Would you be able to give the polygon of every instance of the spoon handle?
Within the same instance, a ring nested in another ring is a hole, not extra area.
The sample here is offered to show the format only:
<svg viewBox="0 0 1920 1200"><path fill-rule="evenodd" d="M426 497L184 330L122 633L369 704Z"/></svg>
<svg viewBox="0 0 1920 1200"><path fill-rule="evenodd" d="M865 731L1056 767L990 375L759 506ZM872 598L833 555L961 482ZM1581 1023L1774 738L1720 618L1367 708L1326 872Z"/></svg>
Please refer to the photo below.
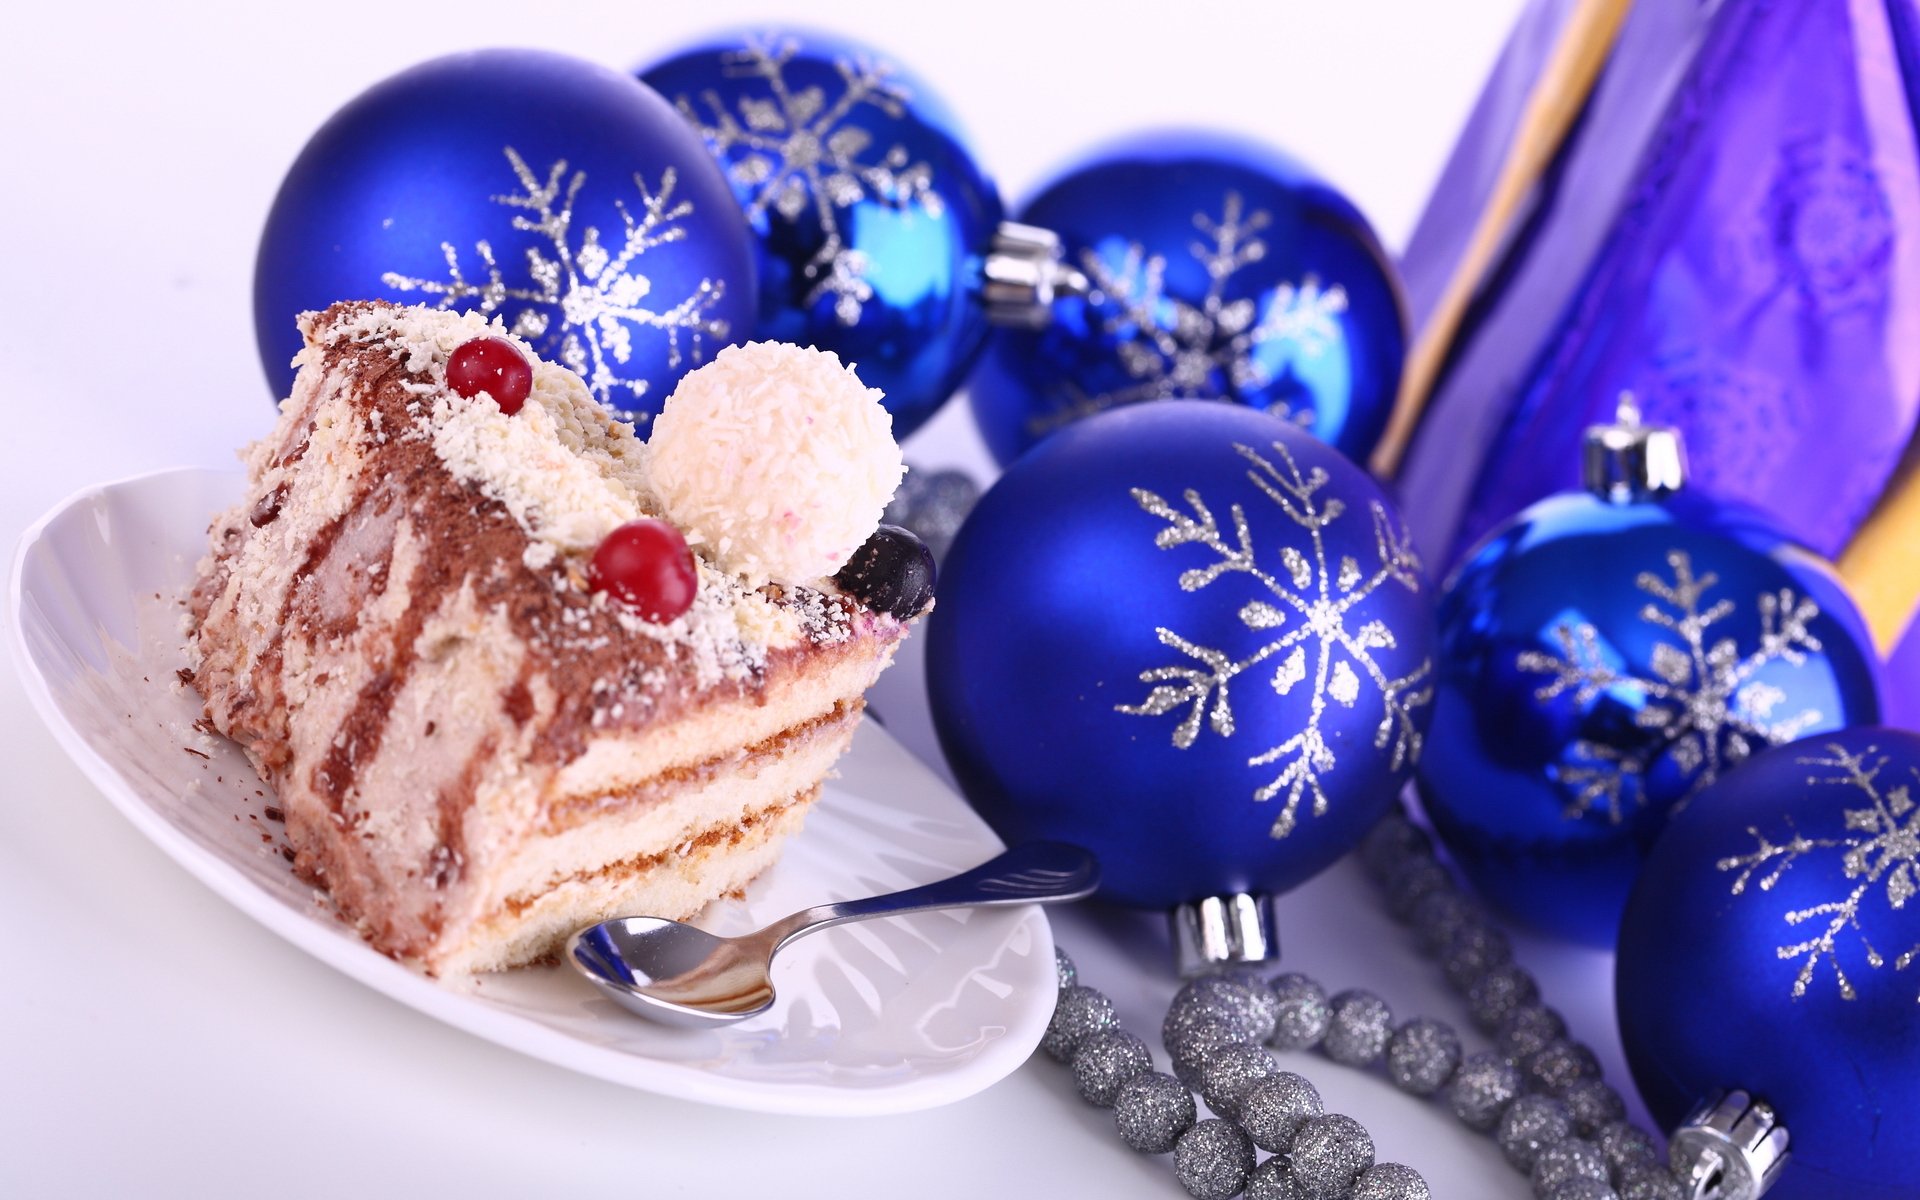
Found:
<svg viewBox="0 0 1920 1200"><path fill-rule="evenodd" d="M1099 867L1089 851L1065 843L1038 841L1021 844L974 868L948 879L889 894L818 906L796 914L778 924L776 948L810 932L853 921L945 908L1011 905L1080 899L1092 894L1099 882Z"/></svg>

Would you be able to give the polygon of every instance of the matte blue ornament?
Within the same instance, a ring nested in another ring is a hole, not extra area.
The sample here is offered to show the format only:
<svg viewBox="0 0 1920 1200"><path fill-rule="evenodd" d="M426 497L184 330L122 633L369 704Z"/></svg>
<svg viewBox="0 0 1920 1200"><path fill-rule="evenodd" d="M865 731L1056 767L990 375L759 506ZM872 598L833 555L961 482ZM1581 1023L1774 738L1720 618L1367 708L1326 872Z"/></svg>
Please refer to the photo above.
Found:
<svg viewBox="0 0 1920 1200"><path fill-rule="evenodd" d="M262 236L255 271L255 329L274 394L287 395L293 375L289 362L302 343L294 317L340 300L378 298L496 314L544 355L579 371L597 398L626 418L646 423L683 373L751 331L755 286L752 241L723 177L697 138L661 98L626 75L582 60L537 50L490 50L448 56L416 66L371 88L332 116L308 142L281 185Z"/></svg>
<svg viewBox="0 0 1920 1200"><path fill-rule="evenodd" d="M1477 887L1515 918L1558 935L1610 946L1632 879L1672 811L1754 753L1801 736L1879 720L1877 665L1859 615L1830 569L1747 513L1680 490L1685 469L1677 433L1640 424L1629 407L1620 423L1588 432L1589 492L1563 494L1533 505L1477 546L1447 584L1440 602L1440 649L1432 744L1418 771L1421 791L1436 828Z"/></svg>
<svg viewBox="0 0 1920 1200"><path fill-rule="evenodd" d="M1009 841L1055 836L1088 846L1102 861L1104 896L1131 905L1160 908L1223 895L1284 891L1308 878L1350 849L1392 802L1420 751L1429 709L1434 616L1419 562L1387 498L1364 472L1293 425L1248 407L1172 400L1106 413L1063 430L1013 465L978 504L950 550L929 632L927 676L934 720L948 761L973 805Z"/></svg>
<svg viewBox="0 0 1920 1200"><path fill-rule="evenodd" d="M899 439L931 416L963 380L989 330L981 295L984 261L1004 212L998 190L983 172L956 120L925 83L875 50L817 31L732 32L680 51L638 72L644 81L672 100L721 163L758 240L760 292L756 337L827 348L858 368L862 381L883 391Z"/></svg>
<svg viewBox="0 0 1920 1200"><path fill-rule="evenodd" d="M1818 735L1768 751L1706 790L1670 823L1647 862L1623 917L1616 971L1616 999L1627 1062L1650 1112L1667 1129L1719 1089L1741 1088L1773 1109L1790 1139L1790 1156L1768 1200L1890 1200L1920 1196L1920 1158L1912 1132L1920 1098L1920 835L1920 734L1883 727Z"/></svg>
<svg viewBox="0 0 1920 1200"><path fill-rule="evenodd" d="M1364 217L1343 195L1293 160L1255 142L1190 131L1143 133L1104 147L1068 168L1027 202L1016 219L1058 233L1068 262L1086 275L1087 294L1057 300L1052 323L1039 331L1010 331L995 340L969 390L983 437L1000 463L1007 463L1056 427L1094 413L1143 401L1176 398L1230 400L1287 418L1362 462L1386 426L1399 383L1407 337L1399 288L1391 263Z"/></svg>

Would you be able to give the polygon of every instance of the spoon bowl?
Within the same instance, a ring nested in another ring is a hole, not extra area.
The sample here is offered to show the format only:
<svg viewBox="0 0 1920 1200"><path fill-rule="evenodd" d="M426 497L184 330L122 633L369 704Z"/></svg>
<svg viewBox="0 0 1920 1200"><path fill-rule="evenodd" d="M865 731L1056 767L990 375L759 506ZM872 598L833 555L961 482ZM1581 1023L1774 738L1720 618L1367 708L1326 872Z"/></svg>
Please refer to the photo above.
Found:
<svg viewBox="0 0 1920 1200"><path fill-rule="evenodd" d="M703 1027L727 1024L766 1013L776 1001L771 978L772 958L781 948L808 933L853 921L952 907L1003 906L1084 898L1098 886L1098 866L1086 850L1061 843L1025 843L971 870L942 881L878 897L816 906L739 937L722 937L678 921L655 917L615 918L578 931L568 939L564 960L610 999L637 1014L668 1025Z"/></svg>

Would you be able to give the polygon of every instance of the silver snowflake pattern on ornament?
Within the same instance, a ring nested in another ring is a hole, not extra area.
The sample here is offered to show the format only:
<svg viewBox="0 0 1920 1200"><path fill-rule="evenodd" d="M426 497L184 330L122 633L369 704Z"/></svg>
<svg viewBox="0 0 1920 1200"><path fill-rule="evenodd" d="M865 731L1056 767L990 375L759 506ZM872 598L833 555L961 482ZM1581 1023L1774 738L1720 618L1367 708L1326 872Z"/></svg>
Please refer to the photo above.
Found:
<svg viewBox="0 0 1920 1200"><path fill-rule="evenodd" d="M1148 669L1138 678L1153 687L1140 704L1115 706L1120 713L1154 717L1185 710L1171 736L1173 745L1186 750L1199 738L1203 723L1220 737L1233 738L1236 728L1229 690L1234 678L1269 659L1280 659L1268 682L1282 696L1303 685L1312 688L1308 719L1294 735L1248 759L1248 766L1280 765L1279 774L1253 794L1262 803L1284 793L1284 805L1270 832L1282 839L1294 829L1300 801L1310 796L1313 816L1324 814L1328 801L1321 779L1339 763L1320 726L1330 701L1352 709L1368 684L1379 697L1383 714L1375 732L1375 749L1388 752L1395 771L1418 758L1422 737L1413 713L1432 700L1429 659L1404 676L1388 676L1373 652L1398 646L1394 631L1377 619L1348 629L1351 612L1388 584L1420 591L1420 563L1409 538L1377 501L1370 506L1379 563L1365 567L1350 555L1329 566L1324 531L1345 515L1346 505L1336 497L1320 497L1330 477L1318 466L1303 474L1285 444L1274 442L1281 467L1248 445L1234 446L1250 465L1247 476L1292 522L1306 531L1310 551L1283 545L1278 573L1260 564L1245 511L1236 503L1229 508L1230 536L1194 488L1182 493L1189 513L1144 488L1130 491L1142 510L1167 522L1154 538L1161 550L1194 543L1214 552L1218 561L1183 571L1177 580L1183 592L1199 591L1227 574L1244 573L1260 583L1272 598L1245 603L1236 616L1248 629L1280 631L1264 646L1241 660L1197 644L1166 627L1157 628L1159 642L1186 655L1194 663Z"/></svg>
<svg viewBox="0 0 1920 1200"><path fill-rule="evenodd" d="M692 359L700 361L703 338L727 339L728 321L709 314L725 296L725 280L702 279L692 294L665 308L646 306L653 284L633 267L654 248L686 239L687 231L680 222L694 212L691 202L673 200L677 172L666 168L657 191L650 191L639 175L633 176L641 201L638 217L623 202L615 201L623 222L617 245L607 244L597 226L587 225L574 242L575 203L587 181L585 171L568 172L566 159L554 161L543 181L510 145L503 151L522 190L489 198L516 211L510 227L538 235L546 244L527 248L526 282L510 285L488 239L474 243L485 272L484 280L469 278L451 241L441 243L449 274L440 281L386 272L381 281L390 288L438 296L438 308L470 307L486 315L508 312L512 330L581 375L600 402L630 410L646 394L648 380L624 378L616 368L632 360L632 326L661 331L667 336L669 367L678 367L682 360L681 336L688 335ZM557 326L549 309L559 311Z"/></svg>
<svg viewBox="0 0 1920 1200"><path fill-rule="evenodd" d="M1869 969L1885 968L1888 960L1868 939L1859 924L1860 909L1877 887L1889 910L1901 911L1920 888L1920 809L1907 782L1884 787L1878 777L1889 761L1872 746L1858 755L1830 743L1827 757L1799 758L1800 764L1829 769L1829 775L1809 777L1808 783L1836 785L1853 790L1866 799L1865 807L1844 809L1846 837L1810 839L1788 824L1789 838L1777 843L1751 826L1748 831L1757 844L1752 853L1720 859L1716 865L1720 871L1740 871L1730 890L1740 896L1753 881L1762 892L1770 891L1799 859L1820 850L1840 850L1844 878L1855 883L1843 898L1787 912L1783 920L1790 927L1810 926L1820 931L1814 936L1775 948L1778 959L1801 961L1791 991L1795 1000L1804 997L1821 962L1830 964L1841 997L1851 1001L1858 996L1840 961L1837 942L1850 928L1858 938ZM1894 970L1904 970L1920 956L1920 943L1893 958Z"/></svg>
<svg viewBox="0 0 1920 1200"><path fill-rule="evenodd" d="M841 87L833 99L818 85L795 90L786 79L786 67L802 49L798 39L784 38L772 43L750 37L742 49L721 56L726 76L764 79L771 97L739 96L732 111L712 89L700 94L710 117L703 118L688 96L677 97L674 104L724 162L731 181L750 192L745 209L756 223L771 210L790 223L812 214L822 242L803 270L813 285L803 302L808 306L832 296L835 315L844 326L856 323L874 292L866 277L870 264L865 253L846 244L839 213L867 200L937 219L945 209L929 164L916 160L898 143L876 154L873 134L846 119L864 106L895 120L905 115L911 92L893 76L892 64L860 58L834 60Z"/></svg>
<svg viewBox="0 0 1920 1200"><path fill-rule="evenodd" d="M1258 208L1248 214L1242 196L1230 190L1224 197L1220 217L1195 212L1192 225L1206 239L1192 242L1188 250L1205 268L1210 285L1197 305L1166 294L1166 259L1131 241L1116 263L1089 247L1080 258L1092 289L1087 301L1101 332L1112 341L1114 353L1129 383L1095 395L1068 383L1066 404L1029 419L1030 432L1037 436L1087 416L1128 404L1167 398L1228 399L1273 383L1272 363L1259 351L1270 343L1286 343L1296 355L1316 357L1342 342L1338 320L1349 304L1342 286L1325 287L1311 274L1297 284L1283 281L1255 297L1226 300L1226 290L1238 272L1264 259L1270 248L1260 233L1271 224L1271 214ZM1294 413L1281 403L1268 411L1310 428L1312 411Z"/></svg>
<svg viewBox="0 0 1920 1200"><path fill-rule="evenodd" d="M1824 718L1814 708L1780 718L1773 713L1787 698L1782 689L1754 677L1775 661L1798 666L1823 647L1808 625L1821 613L1814 602L1787 589L1760 594L1757 601L1762 630L1758 645L1744 655L1733 639L1713 636L1712 627L1736 611L1733 601L1723 598L1702 606L1719 577L1711 572L1695 577L1689 554L1674 548L1666 555L1672 581L1642 571L1635 585L1654 599L1639 610L1640 621L1671 632L1679 639L1656 644L1648 676L1617 667L1593 624L1563 622L1552 630L1561 652L1522 651L1516 663L1521 670L1553 676L1534 693L1541 703L1569 693L1581 707L1610 692L1632 702L1635 724L1648 735L1644 744L1626 749L1580 738L1569 748L1576 762L1559 769L1558 782L1568 798L1563 815L1570 820L1601 810L1612 824L1623 820L1629 797L1639 803L1646 771L1663 757L1677 767L1688 782L1681 804L1760 748L1790 741Z"/></svg>

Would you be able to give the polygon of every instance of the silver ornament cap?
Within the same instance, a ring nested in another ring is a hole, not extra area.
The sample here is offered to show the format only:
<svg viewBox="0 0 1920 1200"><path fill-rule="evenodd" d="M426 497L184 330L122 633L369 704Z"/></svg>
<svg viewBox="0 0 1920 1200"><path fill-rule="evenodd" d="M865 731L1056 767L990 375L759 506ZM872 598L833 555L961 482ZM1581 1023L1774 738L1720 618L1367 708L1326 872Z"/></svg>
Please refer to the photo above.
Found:
<svg viewBox="0 0 1920 1200"><path fill-rule="evenodd" d="M1669 1164L1674 1175L1698 1200L1759 1200L1777 1180L1789 1156L1790 1133L1770 1105L1735 1088L1697 1106L1669 1141Z"/></svg>
<svg viewBox="0 0 1920 1200"><path fill-rule="evenodd" d="M1617 504L1656 498L1681 490L1687 481L1684 444L1679 430L1669 426L1645 424L1632 393L1622 393L1614 423L1590 426L1585 432L1583 447L1583 481L1587 491Z"/></svg>
<svg viewBox="0 0 1920 1200"><path fill-rule="evenodd" d="M1169 913L1177 970L1182 979L1238 965L1263 963L1278 957L1278 945L1272 934L1272 898L1264 894L1232 893L1178 905Z"/></svg>
<svg viewBox="0 0 1920 1200"><path fill-rule="evenodd" d="M1006 221L997 227L982 266L982 298L988 320L994 325L1039 330L1051 323L1053 304L1057 297L1086 294L1090 284L1084 275L1063 260L1059 235L1042 228Z"/></svg>

